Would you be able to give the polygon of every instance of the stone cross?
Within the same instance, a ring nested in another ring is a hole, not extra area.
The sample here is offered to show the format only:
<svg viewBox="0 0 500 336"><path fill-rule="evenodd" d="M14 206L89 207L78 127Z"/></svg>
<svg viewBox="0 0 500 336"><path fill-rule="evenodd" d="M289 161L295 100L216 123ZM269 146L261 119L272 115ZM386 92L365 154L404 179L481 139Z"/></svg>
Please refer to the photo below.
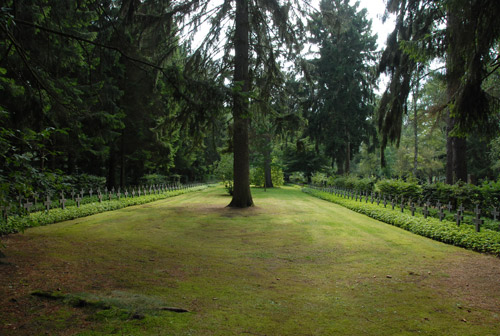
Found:
<svg viewBox="0 0 500 336"><path fill-rule="evenodd" d="M65 205L67 200L64 197L64 193L61 193L61 199L59 200L61 205L61 208L64 209L65 209Z"/></svg>
<svg viewBox="0 0 500 336"><path fill-rule="evenodd" d="M106 195L108 193L108 189L106 185L105 187L104 192Z"/></svg>
<svg viewBox="0 0 500 336"><path fill-rule="evenodd" d="M457 210L457 214L455 214L454 218L455 216L457 226L460 226L461 221L463 220L463 216L461 211L459 210Z"/></svg>
<svg viewBox="0 0 500 336"><path fill-rule="evenodd" d="M44 203L45 207L46 205L46 210L49 211L50 209L50 205L51 207L52 201L51 202L50 197L48 194L46 197L46 201Z"/></svg>
<svg viewBox="0 0 500 336"><path fill-rule="evenodd" d="M368 203L369 197L368 193L366 193L365 198L365 203Z"/></svg>
<svg viewBox="0 0 500 336"><path fill-rule="evenodd" d="M411 202L410 207L411 212L412 216L415 216L415 209L416 211L415 203L413 202Z"/></svg>
<svg viewBox="0 0 500 336"><path fill-rule="evenodd" d="M39 193L38 192L34 192L36 193L33 193L34 202L35 208L37 205L37 201L39 197Z"/></svg>
<svg viewBox="0 0 500 336"><path fill-rule="evenodd" d="M112 195L112 191L110 191L108 195L109 202L110 201L111 201L113 193Z"/></svg>
<svg viewBox="0 0 500 336"><path fill-rule="evenodd" d="M141 195L141 188L138 188L138 194L137 192L139 198Z"/></svg>
<svg viewBox="0 0 500 336"><path fill-rule="evenodd" d="M384 207L388 206L387 205L387 200L385 195L384 197L384 201L383 204L384 202Z"/></svg>
<svg viewBox="0 0 500 336"><path fill-rule="evenodd" d="M102 197L103 199L102 193L99 192L98 195L99 203L102 203Z"/></svg>
<svg viewBox="0 0 500 336"><path fill-rule="evenodd" d="M500 212L498 212L496 207L493 207L493 211L492 209L491 213L493 216L493 220L497 220L497 217L500 213Z"/></svg>
<svg viewBox="0 0 500 336"><path fill-rule="evenodd" d="M134 188L132 191L132 197L135 197L135 193L136 193Z"/></svg>
<svg viewBox="0 0 500 336"><path fill-rule="evenodd" d="M476 232L480 232L480 227L484 222L484 220L480 219L480 215L476 215L476 218L473 219L473 221L475 225L475 230Z"/></svg>
<svg viewBox="0 0 500 336"><path fill-rule="evenodd" d="M23 206L25 210L26 208L26 210L29 214L31 211L32 205L33 207L33 202L29 202L29 200L27 199L25 204Z"/></svg>
<svg viewBox="0 0 500 336"><path fill-rule="evenodd" d="M81 189L80 194L82 196L80 196L83 200L84 195L84 191L85 190Z"/></svg>
<svg viewBox="0 0 500 336"><path fill-rule="evenodd" d="M128 192L126 189L124 193L125 198L127 198L129 193Z"/></svg>
<svg viewBox="0 0 500 336"><path fill-rule="evenodd" d="M92 187L89 191L90 198L91 196L92 198L93 192Z"/></svg>
<svg viewBox="0 0 500 336"><path fill-rule="evenodd" d="M24 195L23 197L20 193L16 198L17 199L19 203L19 207L21 208L22 206L22 202L24 198Z"/></svg>
<svg viewBox="0 0 500 336"><path fill-rule="evenodd" d="M76 194L74 190L72 189L71 193L72 199L73 201L75 198L75 194Z"/></svg>
<svg viewBox="0 0 500 336"><path fill-rule="evenodd" d="M372 205L374 202L374 195L372 191L371 196L371 198L370 199Z"/></svg>
<svg viewBox="0 0 500 336"><path fill-rule="evenodd" d="M405 205L402 198L402 201L400 205L401 211L403 214L404 212Z"/></svg>
<svg viewBox="0 0 500 336"><path fill-rule="evenodd" d="M82 197L81 199L80 195L77 195L77 197L75 199L78 209L80 206L80 202L82 201Z"/></svg>
<svg viewBox="0 0 500 336"><path fill-rule="evenodd" d="M475 228L476 232L480 232L480 227L484 222L484 220L480 219L481 213L481 211L479 207L479 204L477 204L475 210L476 218L473 219L474 225L475 223Z"/></svg>
<svg viewBox="0 0 500 336"><path fill-rule="evenodd" d="M450 201L447 206L449 212L451 213L453 207L452 206L451 201Z"/></svg>
<svg viewBox="0 0 500 336"><path fill-rule="evenodd" d="M426 204L425 202L422 212L424 216L424 218L428 218L427 217L429 214L428 205L428 201Z"/></svg>
<svg viewBox="0 0 500 336"><path fill-rule="evenodd" d="M436 206L439 210L440 209L442 204L441 203L439 200L436 204Z"/></svg>
<svg viewBox="0 0 500 336"><path fill-rule="evenodd" d="M465 209L464 208L462 203L457 210L458 210L463 214Z"/></svg>
<svg viewBox="0 0 500 336"><path fill-rule="evenodd" d="M395 206L395 200L393 197L391 201L392 210L394 210Z"/></svg>
<svg viewBox="0 0 500 336"><path fill-rule="evenodd" d="M443 208L441 207L440 206L439 211L438 216L439 214L439 220L442 221L445 216L444 211L443 213Z"/></svg>
<svg viewBox="0 0 500 336"><path fill-rule="evenodd" d="M118 190L117 195L118 200L120 200L121 194L120 190L119 192Z"/></svg>

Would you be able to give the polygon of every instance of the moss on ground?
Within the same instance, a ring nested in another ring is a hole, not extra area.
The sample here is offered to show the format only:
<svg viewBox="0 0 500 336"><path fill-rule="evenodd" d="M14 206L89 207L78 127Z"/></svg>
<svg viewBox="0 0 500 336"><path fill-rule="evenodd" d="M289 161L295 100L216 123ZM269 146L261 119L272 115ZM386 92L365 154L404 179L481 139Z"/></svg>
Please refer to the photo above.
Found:
<svg viewBox="0 0 500 336"><path fill-rule="evenodd" d="M6 263L0 266L0 287L0 317L5 317L8 326L0 327L0 335L19 335L21 325L28 332L42 325L48 334L109 335L332 335L497 335L500 322L500 260L433 241L371 219L336 205L308 196L293 188L252 190L257 206L246 209L233 209L225 207L230 201L221 187L143 205L29 230L25 234L9 236L1 240L6 246ZM27 295L35 290L80 293L112 303L113 309L79 311L67 308L60 302L48 302ZM191 312L182 314L158 309L163 306L185 308ZM42 322L29 316L56 311ZM142 319L130 318L130 311L139 311Z"/></svg>

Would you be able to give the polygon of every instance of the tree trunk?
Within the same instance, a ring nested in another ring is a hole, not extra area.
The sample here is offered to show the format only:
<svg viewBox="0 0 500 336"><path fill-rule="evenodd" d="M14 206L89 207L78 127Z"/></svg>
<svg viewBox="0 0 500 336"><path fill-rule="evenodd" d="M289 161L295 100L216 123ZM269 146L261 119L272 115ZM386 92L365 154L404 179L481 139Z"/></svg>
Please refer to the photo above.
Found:
<svg viewBox="0 0 500 336"><path fill-rule="evenodd" d="M414 117L414 152L413 173L415 178L417 177L418 165L418 106L417 104L419 96L419 86L420 84L418 80L417 81L416 86L413 97ZM421 75L419 70L417 70L417 71L417 76Z"/></svg>
<svg viewBox="0 0 500 336"><path fill-rule="evenodd" d="M273 188L272 175L271 158L266 152L266 155L264 165L265 188Z"/></svg>
<svg viewBox="0 0 500 336"><path fill-rule="evenodd" d="M448 13L448 22L447 26L448 32L448 46L446 65L447 73L446 77L447 83L447 92L449 103L447 125L447 152L446 181L449 185L461 180L467 183L467 167L466 144L466 137L459 137L452 133L455 129L456 121L454 115L460 112L455 110L455 97L460 87L465 69L465 63L464 56L460 48L460 43L459 39L462 33L460 18L451 8Z"/></svg>
<svg viewBox="0 0 500 336"><path fill-rule="evenodd" d="M233 118L234 122L233 139L234 163L234 188L232 201L228 206L242 208L252 206L253 202L250 189L249 172L249 145L248 130L249 122L248 99L245 94L249 91L249 75L248 71L249 63L249 23L248 0L236 0L235 34L234 36L235 54L234 77L233 84L236 89L233 98ZM241 90L237 89L239 86Z"/></svg>
<svg viewBox="0 0 500 336"><path fill-rule="evenodd" d="M345 174L349 175L348 174L350 173L350 169L351 151L351 145L350 141L348 141L346 147L346 155L345 170Z"/></svg>

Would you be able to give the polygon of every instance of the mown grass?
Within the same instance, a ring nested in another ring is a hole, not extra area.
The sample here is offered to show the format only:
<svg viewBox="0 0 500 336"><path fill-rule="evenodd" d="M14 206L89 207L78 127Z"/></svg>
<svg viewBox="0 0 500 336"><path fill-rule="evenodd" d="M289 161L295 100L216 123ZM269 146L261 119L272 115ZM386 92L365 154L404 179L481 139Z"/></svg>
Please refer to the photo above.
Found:
<svg viewBox="0 0 500 336"><path fill-rule="evenodd" d="M497 279L478 279L490 285L486 291L479 288L473 292L458 288L465 275L459 271L462 264L492 265L499 271L499 260L420 237L302 193L298 189L252 190L257 207L242 210L226 208L230 200L220 187L143 205L29 230L23 235L10 236L4 239L7 257L2 267L8 271L17 266L20 271L8 278L0 278L0 292L6 299L0 303L24 302L33 317L21 322L21 315L0 309L8 327L0 328L0 334L17 335L21 324L30 332L41 326L40 334L117 335L490 335L498 335L500 296ZM43 307L39 298L22 299L35 289L91 296L114 304L111 310L78 309L54 301ZM176 313L159 310L163 306L186 308L190 313ZM490 304L483 305L485 296ZM135 311L141 318L133 318Z"/></svg>

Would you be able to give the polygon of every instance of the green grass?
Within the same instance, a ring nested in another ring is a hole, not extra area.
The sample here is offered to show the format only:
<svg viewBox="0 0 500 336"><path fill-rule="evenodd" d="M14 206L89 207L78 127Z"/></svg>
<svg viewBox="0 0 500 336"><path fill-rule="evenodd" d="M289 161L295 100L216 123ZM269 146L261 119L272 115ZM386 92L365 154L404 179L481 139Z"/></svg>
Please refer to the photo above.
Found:
<svg viewBox="0 0 500 336"><path fill-rule="evenodd" d="M83 309L79 311L60 302L50 302L50 308L36 308L44 301L39 298L30 298L31 309L53 309L47 317L24 320L24 327L31 331L40 324L48 334L57 335L66 323L78 335L436 335L498 335L499 313L500 295L498 278L491 280L490 292L466 290L457 285L456 273L462 270L461 264L482 264L499 268L499 260L427 239L371 219L334 204L311 197L293 188L271 190L253 189L255 207L241 210L226 208L230 200L221 188L212 188L204 191L52 225L27 230L25 234L2 239L6 246L6 267L31 268L24 276L1 279L0 294L14 297L7 288L18 288L18 301L34 290L60 291L68 294L86 296L113 303L110 310ZM22 325L17 317L0 308L0 312L11 325ZM189 313L176 313L158 310L163 306L187 308ZM0 335L17 335L10 329L0 327ZM131 318L131 312L139 312L143 318ZM493 305L483 305L484 296Z"/></svg>

